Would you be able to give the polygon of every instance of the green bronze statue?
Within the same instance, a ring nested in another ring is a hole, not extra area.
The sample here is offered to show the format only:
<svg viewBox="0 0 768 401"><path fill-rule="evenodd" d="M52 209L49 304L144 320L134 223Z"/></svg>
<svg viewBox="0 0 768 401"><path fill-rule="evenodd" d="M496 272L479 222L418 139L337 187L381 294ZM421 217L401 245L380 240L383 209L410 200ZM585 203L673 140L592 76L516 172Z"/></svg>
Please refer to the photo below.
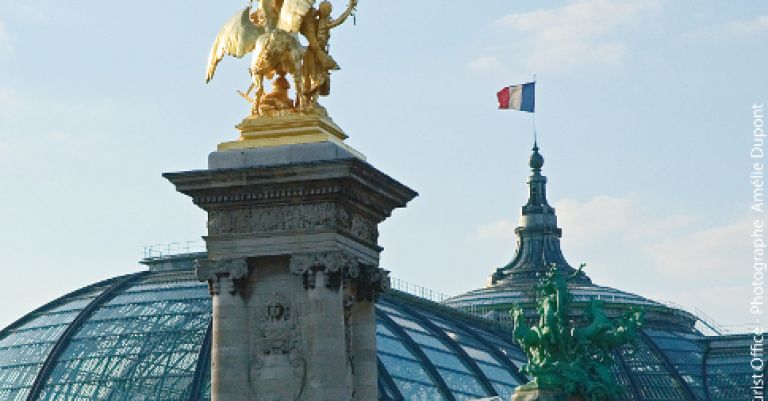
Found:
<svg viewBox="0 0 768 401"><path fill-rule="evenodd" d="M566 278L553 264L537 288L537 299L539 318L537 326L529 327L525 322L523 310L516 305L512 311L514 339L520 344L529 361L521 370L535 379L522 387L521 390L538 388L560 391L571 397L588 401L604 401L616 399L620 390L611 372L614 351L619 347L634 341L643 318L643 311L631 310L622 317L611 321L605 314L602 301L594 299L584 311L583 322L575 322L570 313L572 297L568 288L568 282L582 273L583 265L574 273Z"/></svg>

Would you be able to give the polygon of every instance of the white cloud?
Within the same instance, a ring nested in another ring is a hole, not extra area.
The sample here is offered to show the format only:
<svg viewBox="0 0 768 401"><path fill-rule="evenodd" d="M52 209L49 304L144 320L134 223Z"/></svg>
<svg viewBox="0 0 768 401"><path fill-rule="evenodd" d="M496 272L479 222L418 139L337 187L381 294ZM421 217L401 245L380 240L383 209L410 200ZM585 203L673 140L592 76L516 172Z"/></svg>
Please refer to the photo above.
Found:
<svg viewBox="0 0 768 401"><path fill-rule="evenodd" d="M726 25L727 30L736 35L751 35L761 33L768 31L768 15L763 15L750 20L734 21Z"/></svg>
<svg viewBox="0 0 768 401"><path fill-rule="evenodd" d="M475 59L468 63L467 67L471 72L478 73L491 73L498 72L504 68L502 64L497 57L491 56L483 56Z"/></svg>
<svg viewBox="0 0 768 401"><path fill-rule="evenodd" d="M751 222L745 219L723 226L711 227L700 230L695 230L661 243L651 243L645 245L645 250L654 259L654 268L661 274L674 279L693 279L698 280L709 278L714 280L729 277L741 266L748 266L751 255L749 237Z"/></svg>
<svg viewBox="0 0 768 401"><path fill-rule="evenodd" d="M515 237L515 229L517 224L511 221L504 219L479 226L475 229L474 238L481 240L494 240L498 239L505 240L511 239Z"/></svg>
<svg viewBox="0 0 768 401"><path fill-rule="evenodd" d="M763 15L748 19L731 21L696 30L687 34L686 37L694 39L712 40L718 38L722 38L745 37L754 36L768 32L768 15Z"/></svg>
<svg viewBox="0 0 768 401"><path fill-rule="evenodd" d="M578 0L560 8L535 10L530 12L507 15L497 22L498 26L517 34L503 35L523 56L529 68L538 71L546 70L563 72L575 67L589 65L619 65L627 52L626 46L617 38L616 28L637 24L645 13L658 7L658 0L642 0L630 2L606 0Z"/></svg>
<svg viewBox="0 0 768 401"><path fill-rule="evenodd" d="M636 217L635 205L631 198L623 198L608 196L598 196L586 202L581 202L571 199L565 199L554 205L558 213L560 227L567 227L569 232L569 239L581 242L588 242L605 235L615 234L628 226Z"/></svg>
<svg viewBox="0 0 768 401"><path fill-rule="evenodd" d="M13 114L18 111L21 106L21 101L14 91L9 88L0 86L0 117L4 116L8 116Z"/></svg>
<svg viewBox="0 0 768 401"><path fill-rule="evenodd" d="M641 197L630 195L625 197L597 196L585 202L566 199L556 203L561 226L567 229L568 243L578 247L619 239L649 263L655 274L672 279L682 279L702 283L732 277L734 267L749 262L750 253L748 237L751 223L748 219L741 219L725 225L714 226L701 225L702 220L694 216L679 214L660 214L643 206Z"/></svg>
<svg viewBox="0 0 768 401"><path fill-rule="evenodd" d="M644 294L655 300L674 299L677 305L681 305L684 309L713 323L721 329L732 333L745 332L749 330L750 323L754 321L755 316L750 313L749 306L751 299L751 289L744 286L720 286L713 283L704 288L684 289L665 288L664 293Z"/></svg>
<svg viewBox="0 0 768 401"><path fill-rule="evenodd" d="M652 238L663 241L689 231L700 220L693 216L678 214L673 214L661 216L651 215L651 211L643 209L643 200L639 196L631 194L623 197L600 195L583 202L572 199L566 198L558 202L554 205L558 211L559 226L568 228L568 241L578 245L589 243L607 237L621 237L628 241L634 242L638 241L645 242Z"/></svg>
<svg viewBox="0 0 768 401"><path fill-rule="evenodd" d="M0 57L11 54L13 51L13 38L11 34L6 30L5 25L1 20L0 23Z"/></svg>

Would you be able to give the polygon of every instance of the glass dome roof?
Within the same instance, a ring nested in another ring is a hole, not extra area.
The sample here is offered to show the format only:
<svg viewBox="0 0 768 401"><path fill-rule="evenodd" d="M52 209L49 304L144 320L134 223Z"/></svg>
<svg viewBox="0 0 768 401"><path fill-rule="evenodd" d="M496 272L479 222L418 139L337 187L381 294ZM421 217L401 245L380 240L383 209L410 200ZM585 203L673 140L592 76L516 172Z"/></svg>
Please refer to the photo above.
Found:
<svg viewBox="0 0 768 401"><path fill-rule="evenodd" d="M0 401L56 400L197 401L210 399L210 301L206 285L195 280L190 265L196 255L174 258L173 266L189 266L178 270L165 271L161 268L100 282L60 298L36 310L0 332ZM526 358L503 326L418 297L391 290L377 305L377 328L380 400L468 400L499 396L503 400L509 400L515 387L528 379L518 372ZM698 333L646 329L635 350L627 348L618 353L613 373L624 389L624 400L748 400L749 396L748 336L705 337Z"/></svg>

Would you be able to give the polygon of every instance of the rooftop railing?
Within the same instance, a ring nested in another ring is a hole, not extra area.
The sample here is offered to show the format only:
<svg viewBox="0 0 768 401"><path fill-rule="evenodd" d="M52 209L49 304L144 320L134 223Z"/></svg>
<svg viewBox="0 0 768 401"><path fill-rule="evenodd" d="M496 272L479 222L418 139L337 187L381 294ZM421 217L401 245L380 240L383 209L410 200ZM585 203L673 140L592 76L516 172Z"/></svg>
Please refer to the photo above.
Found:
<svg viewBox="0 0 768 401"><path fill-rule="evenodd" d="M177 255L206 252L206 247L204 241L198 241L175 242L164 244L157 244L145 246L143 251L144 259L159 259Z"/></svg>
<svg viewBox="0 0 768 401"><path fill-rule="evenodd" d="M440 303L449 298L449 295L436 291L396 278L391 278L391 282L390 285L392 289L402 292L424 299L434 302Z"/></svg>

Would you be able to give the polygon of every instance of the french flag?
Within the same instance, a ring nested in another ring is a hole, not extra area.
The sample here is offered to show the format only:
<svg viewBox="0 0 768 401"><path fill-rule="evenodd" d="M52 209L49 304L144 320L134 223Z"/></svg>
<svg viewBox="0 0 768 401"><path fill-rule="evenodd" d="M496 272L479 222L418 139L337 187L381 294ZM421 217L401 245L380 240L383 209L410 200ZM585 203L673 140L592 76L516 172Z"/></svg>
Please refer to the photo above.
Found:
<svg viewBox="0 0 768 401"><path fill-rule="evenodd" d="M504 88L496 94L499 102L499 109L520 110L518 111L535 112L535 82L529 82L521 85L509 86Z"/></svg>

